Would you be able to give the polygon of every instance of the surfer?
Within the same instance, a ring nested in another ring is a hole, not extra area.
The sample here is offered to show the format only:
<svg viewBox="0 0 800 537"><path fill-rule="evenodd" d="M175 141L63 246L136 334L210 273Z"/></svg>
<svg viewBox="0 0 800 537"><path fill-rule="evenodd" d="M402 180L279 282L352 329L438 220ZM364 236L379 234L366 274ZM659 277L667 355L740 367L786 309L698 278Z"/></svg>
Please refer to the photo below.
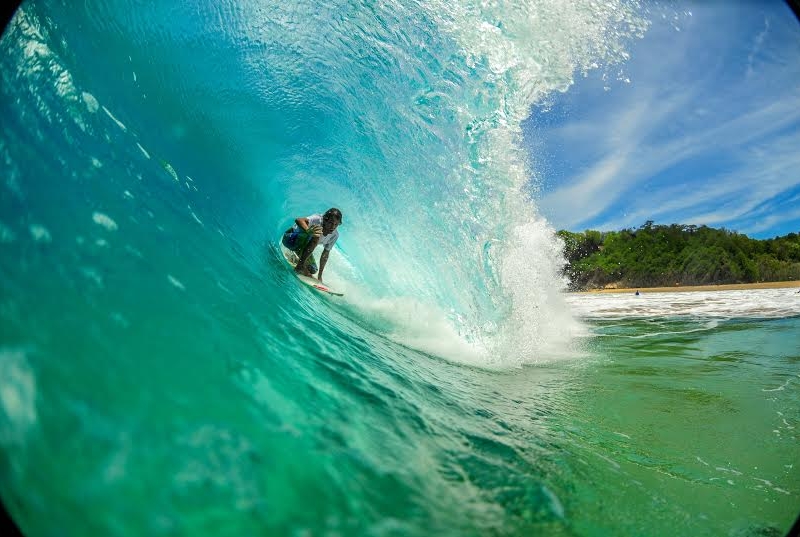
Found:
<svg viewBox="0 0 800 537"><path fill-rule="evenodd" d="M321 282L324 269L326 265L330 251L338 239L339 235L337 228L342 222L342 212L336 208L330 208L323 215L313 214L307 217L297 217L293 226L285 231L282 240L283 245L297 254L299 258L294 271L307 277L317 273L317 279ZM323 249L318 267L312 252L321 242Z"/></svg>

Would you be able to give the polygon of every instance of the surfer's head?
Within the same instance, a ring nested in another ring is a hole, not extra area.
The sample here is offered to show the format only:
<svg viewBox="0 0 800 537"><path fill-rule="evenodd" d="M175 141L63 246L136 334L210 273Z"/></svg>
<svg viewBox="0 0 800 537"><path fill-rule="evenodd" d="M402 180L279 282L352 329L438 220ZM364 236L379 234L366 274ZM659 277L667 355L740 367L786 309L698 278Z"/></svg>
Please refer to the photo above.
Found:
<svg viewBox="0 0 800 537"><path fill-rule="evenodd" d="M337 228L342 222L342 215L341 211L337 208L330 208L324 213L323 218L323 233L325 236Z"/></svg>

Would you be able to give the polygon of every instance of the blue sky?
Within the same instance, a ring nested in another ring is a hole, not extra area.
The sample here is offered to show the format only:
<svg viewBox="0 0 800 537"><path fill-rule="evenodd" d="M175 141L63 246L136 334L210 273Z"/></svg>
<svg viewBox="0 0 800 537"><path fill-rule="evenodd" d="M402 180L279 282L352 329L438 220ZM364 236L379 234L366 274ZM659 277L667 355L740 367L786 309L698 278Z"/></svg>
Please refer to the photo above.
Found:
<svg viewBox="0 0 800 537"><path fill-rule="evenodd" d="M586 78L576 74L575 84L565 93L554 95L546 105L536 108L524 128L536 171L537 207L556 229L579 231L587 229L611 230L639 226L649 219L658 224L677 223L725 227L760 239L800 231L800 25L788 6L778 0L671 2L668 8L651 8L651 25L643 39L629 43L630 60L626 64L592 72Z"/></svg>

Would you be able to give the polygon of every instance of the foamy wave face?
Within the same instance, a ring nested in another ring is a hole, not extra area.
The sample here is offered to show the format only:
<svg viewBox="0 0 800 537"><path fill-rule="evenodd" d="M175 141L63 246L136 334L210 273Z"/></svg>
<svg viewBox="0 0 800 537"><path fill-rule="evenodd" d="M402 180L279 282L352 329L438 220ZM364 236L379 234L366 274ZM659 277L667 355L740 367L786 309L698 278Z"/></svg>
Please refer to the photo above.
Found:
<svg viewBox="0 0 800 537"><path fill-rule="evenodd" d="M383 26L370 17L353 18L358 23L343 26L341 61L352 78L330 81L345 88L342 110L358 125L350 148L339 148L349 164L346 195L354 213L342 232L351 262L374 297L363 304L394 300L398 307L410 299L427 311L437 311L452 329L437 329L438 334L455 333L476 354L487 364L513 366L563 355L579 326L561 295L565 285L559 273L563 265L562 246L526 192L536 171L521 148L521 124L535 103L554 91L566 91L577 72L625 61L624 40L641 35L648 23L637 14L638 2L561 2L503 3L434 1L423 4L384 3L377 6ZM395 329L411 347L437 338L435 332L425 338ZM350 249L350 238L363 247Z"/></svg>
<svg viewBox="0 0 800 537"><path fill-rule="evenodd" d="M537 214L535 203L524 192L537 171L521 149L521 121L527 117L533 105L554 91L566 91L576 73L626 60L625 41L642 35L649 23L639 15L639 2L573 2L493 3L464 1L427 4L443 29L459 43L466 68L480 75L473 89L476 96L470 108L459 109L469 160L452 180L463 183L465 196L456 202L456 212L473 216L467 227L477 231L477 243L485 246L480 266L489 268L481 275L491 300L476 299L472 310L480 313L466 317L467 331L508 365L549 359L566 354L575 333L584 333L561 295L565 285L559 274L564 262L563 247L550 226Z"/></svg>

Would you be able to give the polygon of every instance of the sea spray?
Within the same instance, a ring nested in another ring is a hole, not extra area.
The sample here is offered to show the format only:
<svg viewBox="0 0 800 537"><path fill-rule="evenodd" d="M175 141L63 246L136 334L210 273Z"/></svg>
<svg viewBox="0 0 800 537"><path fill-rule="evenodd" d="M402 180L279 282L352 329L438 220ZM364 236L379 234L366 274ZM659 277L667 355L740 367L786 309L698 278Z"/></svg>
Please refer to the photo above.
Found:
<svg viewBox="0 0 800 537"><path fill-rule="evenodd" d="M366 181L368 191L386 204L382 216L360 206L354 219L378 219L366 227L387 240L377 252L371 251L366 273L376 268L386 276L387 289L375 286L384 296L415 297L447 319L467 346L488 365L517 365L565 354L577 325L559 295L565 286L559 274L564 261L554 231L539 215L529 194L536 182L535 163L531 163L522 149L520 124L530 112L532 106L551 92L567 90L577 72L626 60L624 41L641 35L648 23L637 14L638 3L575 4L565 8L561 3L491 4L468 2L434 2L423 4L428 32L399 41L391 34L372 32L371 37L380 36L375 51L404 51L403 61L419 63L411 72L419 76L384 96L397 117L410 119L394 126L403 136L371 131L368 141L380 147L397 148L396 139L415 158L410 162L393 162L388 170L380 170L377 181ZM389 20L401 21L404 8L390 2ZM429 336L445 338L454 331L435 328ZM411 56L415 48L426 51L419 59ZM381 276L370 274L366 279L379 283ZM399 334L407 324L398 319Z"/></svg>

